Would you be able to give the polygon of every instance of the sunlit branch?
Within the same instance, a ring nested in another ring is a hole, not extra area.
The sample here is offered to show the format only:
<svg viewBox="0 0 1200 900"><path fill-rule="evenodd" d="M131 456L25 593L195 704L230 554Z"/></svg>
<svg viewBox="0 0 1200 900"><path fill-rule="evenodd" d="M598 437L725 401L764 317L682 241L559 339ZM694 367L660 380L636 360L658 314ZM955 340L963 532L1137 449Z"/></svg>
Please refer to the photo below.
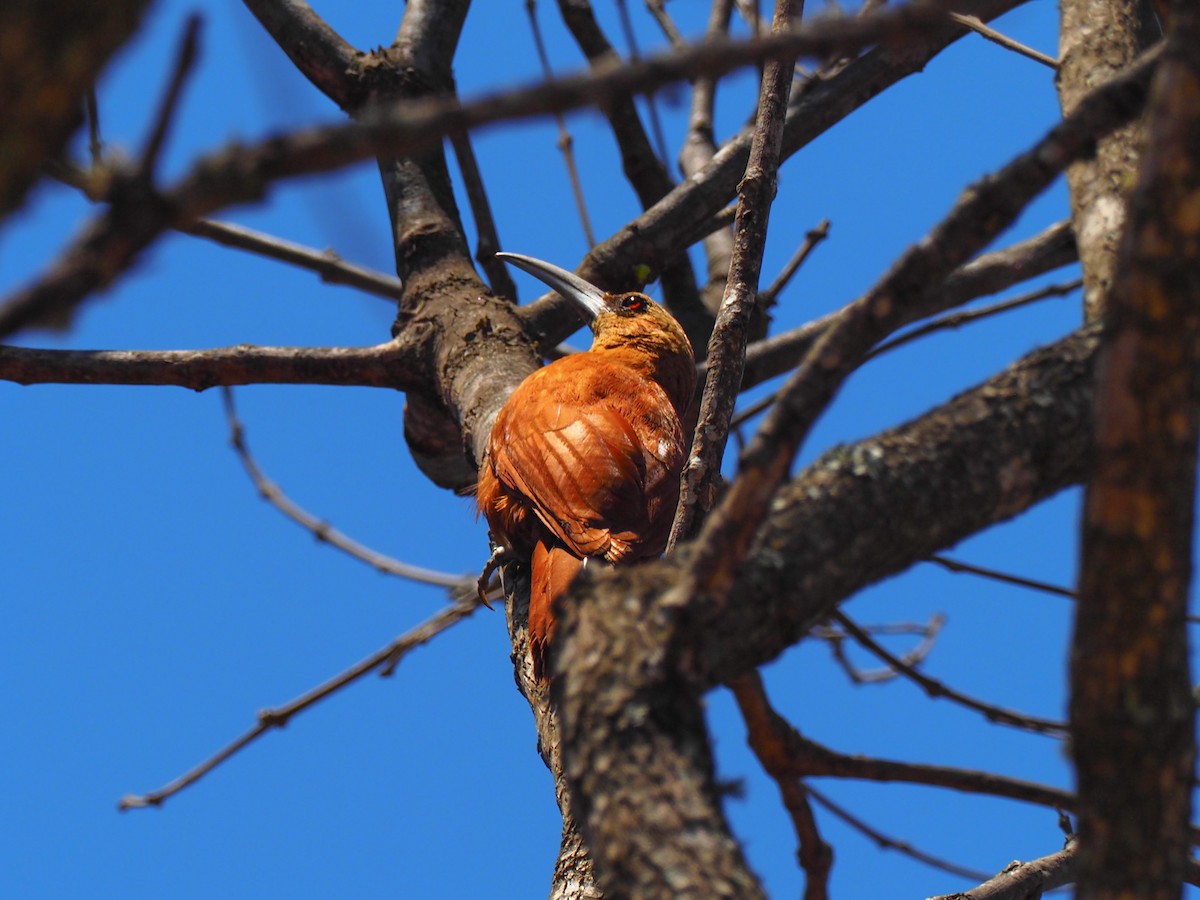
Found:
<svg viewBox="0 0 1200 900"><path fill-rule="evenodd" d="M1034 897L1041 897L1047 892L1071 883L1074 879L1077 842L1071 839L1064 849L1044 857L1026 862L1013 862L1000 873L969 890L930 898L928 900L1023 900Z"/></svg>
<svg viewBox="0 0 1200 900"><path fill-rule="evenodd" d="M1057 59L1027 46L989 27L977 17L951 12L950 15L952 19L977 33L988 40L1057 71L1059 65Z"/></svg>
<svg viewBox="0 0 1200 900"><path fill-rule="evenodd" d="M421 374L411 349L395 341L374 346L341 348L265 347L246 345L200 350L49 350L0 345L0 379L18 383L170 385L201 391L214 387L254 384L317 384L405 389L418 383Z"/></svg>
<svg viewBox="0 0 1200 900"><path fill-rule="evenodd" d="M679 501L667 549L695 534L701 521L714 504L733 411L742 380L750 322L757 309L758 288L771 208L776 193L783 131L795 57L769 60L764 68L759 94L757 118L746 171L739 185L733 249L728 280L708 346L707 369L697 424L682 478ZM788 32L803 6L801 0L777 0L772 23L772 35ZM729 564L737 567L742 553L735 550Z"/></svg>

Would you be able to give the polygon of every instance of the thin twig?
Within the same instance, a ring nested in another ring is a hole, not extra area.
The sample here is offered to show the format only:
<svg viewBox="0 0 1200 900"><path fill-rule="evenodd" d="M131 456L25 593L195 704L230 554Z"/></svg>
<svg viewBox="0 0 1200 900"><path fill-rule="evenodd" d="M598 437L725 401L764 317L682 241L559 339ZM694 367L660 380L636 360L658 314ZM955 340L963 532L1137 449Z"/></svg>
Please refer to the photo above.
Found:
<svg viewBox="0 0 1200 900"><path fill-rule="evenodd" d="M685 45L686 41L666 11L663 0L645 0L646 6L659 25L671 46L677 49Z"/></svg>
<svg viewBox="0 0 1200 900"><path fill-rule="evenodd" d="M797 856L806 875L804 900L825 900L828 896L828 879L833 863L833 849L822 839L808 799L805 784L787 770L786 763L789 755L786 730L778 728L779 718L771 706L760 675L756 669L729 684L747 727L747 741L763 769L775 781L793 824L798 843Z"/></svg>
<svg viewBox="0 0 1200 900"><path fill-rule="evenodd" d="M273 384L312 384L377 387L404 391L422 383L423 370L411 347L395 340L382 344L365 347L277 347L244 345L196 350L57 350L0 346L0 379L20 383L175 385L201 391L222 385Z"/></svg>
<svg viewBox="0 0 1200 900"><path fill-rule="evenodd" d="M254 727L203 762L161 788L146 794L124 796L117 805L120 811L159 806L170 797L195 783L273 728L282 728L295 716L351 684L375 669L382 669L381 674L389 674L406 654L472 614L481 605L472 592L466 598L444 609L370 656L340 674L280 707L261 711Z"/></svg>
<svg viewBox="0 0 1200 900"><path fill-rule="evenodd" d="M765 307L770 307L775 303L779 294L818 245L828 237L831 222L827 219L823 219L816 227L806 232L804 241L768 288L760 294L759 303Z"/></svg>
<svg viewBox="0 0 1200 900"><path fill-rule="evenodd" d="M666 166L667 154L666 143L658 112L654 92L649 92L645 97L652 130L654 135L657 153L660 163ZM630 58L635 62L641 59L636 37L626 0L616 0L618 13L625 39L628 45Z"/></svg>
<svg viewBox="0 0 1200 900"><path fill-rule="evenodd" d="M199 31L203 20L197 12L187 17L170 81L157 111L148 141L140 159L138 176L149 181L153 176L171 124L176 115L183 86L197 58Z"/></svg>
<svg viewBox="0 0 1200 900"><path fill-rule="evenodd" d="M1002 313L1014 310L1048 298L1069 296L1083 285L1083 281L1078 279L1068 282L1049 286L1040 290L972 310L956 312L930 321L879 345L868 354L867 359L872 359L906 344L916 339L938 331L955 329L990 317Z"/></svg>
<svg viewBox="0 0 1200 900"><path fill-rule="evenodd" d="M986 873L967 868L935 856L919 849L907 842L889 836L879 831L834 802L821 792L806 784L804 788L807 794L814 800L832 814L876 843L880 848L893 850L936 869L977 882L985 880L989 877Z"/></svg>
<svg viewBox="0 0 1200 900"><path fill-rule="evenodd" d="M565 124L565 119L561 112L555 112L554 116L558 130L557 146L563 156L583 230L589 248L594 247L596 242L573 153L573 139ZM545 79L548 84L554 80L536 14L537 0L526 0L525 6Z"/></svg>
<svg viewBox="0 0 1200 900"><path fill-rule="evenodd" d="M243 226L212 219L203 218L175 228L182 233L212 241L218 244L297 266L315 273L326 283L345 285L390 300L399 300L403 286L399 279L381 272L347 262L336 251L329 249L321 251ZM62 183L78 189L92 202L108 202L112 180L104 176L102 170L85 171L71 161L59 160L48 168L48 173Z"/></svg>
<svg viewBox="0 0 1200 900"><path fill-rule="evenodd" d="M103 157L103 146L101 135L96 91L94 87L87 91L85 102L89 137L88 149L93 171L101 166Z"/></svg>
<svg viewBox="0 0 1200 900"><path fill-rule="evenodd" d="M1077 261L1078 253L1073 231L1068 221L1061 221L1033 237L1001 249L984 254L959 267L947 276L939 287L933 289L930 306L919 315L915 314L903 324L912 324L924 317L948 310L984 296L996 294L1028 280ZM797 328L758 342L748 348L746 368L743 379L743 390L791 370L800 362L816 340L845 315L849 306Z"/></svg>
<svg viewBox="0 0 1200 900"><path fill-rule="evenodd" d="M1066 723L1018 713L977 700L948 687L941 682L924 675L881 646L840 611L834 611L832 618L840 624L852 638L891 667L919 685L932 698L944 698L980 713L989 721L1007 725L1036 733L1057 737L1065 737L1067 733Z"/></svg>
<svg viewBox="0 0 1200 900"><path fill-rule="evenodd" d="M1058 60L1006 36L988 26L976 17L950 12L950 16L953 20L979 34L986 39L1028 58L1043 64L1056 71L1060 68Z"/></svg>
<svg viewBox="0 0 1200 900"><path fill-rule="evenodd" d="M202 219L179 228L181 232L268 258L291 264L316 273L325 283L345 285L373 295L392 300L400 299L403 287L399 279L381 272L347 262L336 251L329 249L321 251L239 225L210 219Z"/></svg>
<svg viewBox="0 0 1200 900"><path fill-rule="evenodd" d="M696 430L681 483L680 497L669 537L668 549L695 534L701 521L715 503L720 476L720 462L726 446L729 428L744 368L748 326L755 309L763 255L772 202L776 192L784 126L795 57L769 60L764 68L759 95L758 112L748 163L739 189L734 232L734 249L728 280L708 349L708 367ZM802 6L801 0L777 0L771 28L773 35L787 33Z"/></svg>
<svg viewBox="0 0 1200 900"><path fill-rule="evenodd" d="M1075 591L1056 585L966 563L938 555L928 557L927 561L941 566L952 573L966 573L1006 583L1076 600L1077 595Z"/></svg>
<svg viewBox="0 0 1200 900"><path fill-rule="evenodd" d="M1072 838L1062 850L1044 857L1026 862L1015 861L994 877L988 878L976 887L964 892L928 898L931 900L1027 900L1041 897L1048 893L1071 883L1075 877L1077 842Z"/></svg>
<svg viewBox="0 0 1200 900"><path fill-rule="evenodd" d="M477 239L475 258L484 270L493 293L515 300L517 296L515 285L507 266L495 255L501 248L494 217L469 135L465 132L451 136L451 141L470 206L476 229Z"/></svg>
<svg viewBox="0 0 1200 900"><path fill-rule="evenodd" d="M961 573L970 574L1075 600L1079 599L1076 591L1056 585L962 562L938 555L929 557L926 561L940 565L949 571L957 574ZM1187 615L1186 620L1192 624L1200 624L1200 615Z"/></svg>
<svg viewBox="0 0 1200 900"><path fill-rule="evenodd" d="M898 678L902 673L891 666L876 670L861 671L853 665L845 654L844 645L847 633L829 630L833 632L825 635L813 634L824 638L829 644L835 659L854 684L880 684ZM935 646L937 637L946 620L943 614L938 613L932 616L928 624L920 627L921 640L917 645L905 653L901 659L906 666L915 667L924 661ZM865 634L869 632L867 628L859 626Z"/></svg>
<svg viewBox="0 0 1200 900"><path fill-rule="evenodd" d="M232 389L223 386L221 392L230 435L230 443L260 496L294 522L312 533L317 540L342 551L352 557L366 563L382 573L446 588L454 592L475 591L476 579L469 576L457 576L409 564L380 553L355 541L294 503L277 485L266 478L248 448L243 424L238 417Z"/></svg>
<svg viewBox="0 0 1200 900"><path fill-rule="evenodd" d="M941 330L954 329L981 321L992 316L1013 310L1043 299L1066 296L1079 288L1083 282L1076 280L1068 283L1050 286L1041 290L973 310L954 313L938 318L881 344L867 354L867 359L872 359L906 344L916 339ZM772 392L738 411L730 422L741 444L740 428L750 419L767 409L776 401L778 392Z"/></svg>

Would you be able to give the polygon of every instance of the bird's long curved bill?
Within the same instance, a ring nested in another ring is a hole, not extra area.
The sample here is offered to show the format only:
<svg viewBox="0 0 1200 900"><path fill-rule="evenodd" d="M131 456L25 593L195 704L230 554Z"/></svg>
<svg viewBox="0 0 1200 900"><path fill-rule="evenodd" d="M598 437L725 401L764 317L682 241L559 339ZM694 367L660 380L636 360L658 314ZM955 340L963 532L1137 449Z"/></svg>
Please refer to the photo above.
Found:
<svg viewBox="0 0 1200 900"><path fill-rule="evenodd" d="M507 261L537 278L584 310L590 320L594 318L607 307L607 294L574 273L547 262L525 255L506 252L496 252L496 256Z"/></svg>

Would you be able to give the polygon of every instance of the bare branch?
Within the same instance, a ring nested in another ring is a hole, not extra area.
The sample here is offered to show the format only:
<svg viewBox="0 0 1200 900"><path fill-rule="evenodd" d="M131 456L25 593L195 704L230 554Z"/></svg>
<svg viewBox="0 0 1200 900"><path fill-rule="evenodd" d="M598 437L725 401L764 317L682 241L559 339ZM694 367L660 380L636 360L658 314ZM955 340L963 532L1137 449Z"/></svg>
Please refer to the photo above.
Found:
<svg viewBox="0 0 1200 900"><path fill-rule="evenodd" d="M918 245L909 249L877 285L846 309L836 325L824 334L782 390L779 400L740 460L740 474L704 527L690 577L673 591L676 597L701 596L704 603L724 603L738 566L810 426L844 379L860 364L872 346L903 321L922 312L929 301L928 285L938 283L1009 225L1029 201L1040 193L1066 165L1092 149L1096 137L1129 120L1140 110L1158 54L1149 54L1128 73L1102 86L1037 144L995 174L971 186L942 222Z"/></svg>
<svg viewBox="0 0 1200 900"><path fill-rule="evenodd" d="M1072 599L1077 597L1076 592L1062 587L958 561L939 555L930 556L927 561L939 565L953 573L967 573L1013 585L1023 587Z"/></svg>
<svg viewBox="0 0 1200 900"><path fill-rule="evenodd" d="M375 551L346 536L327 522L314 516L296 504L273 482L266 477L249 450L245 435L245 428L238 416L232 389L226 386L221 389L223 403L230 434L230 443L260 496L288 518L313 534L318 541L329 545L369 565L380 572L418 582L447 588L455 596L476 588L477 579L469 575L453 575L406 563ZM480 599L487 603L487 592L480 593Z"/></svg>
<svg viewBox="0 0 1200 900"><path fill-rule="evenodd" d="M833 863L833 850L822 838L808 801L808 791L800 781L783 770L788 751L771 717L773 713L760 676L756 670L736 679L729 687L737 702L747 728L747 741L763 769L775 780L799 841L797 855L806 877L804 900L825 900L828 896L828 879Z"/></svg>
<svg viewBox="0 0 1200 900"><path fill-rule="evenodd" d="M1082 286L1081 279L1062 284L1051 285L1042 289L980 308L951 314L933 320L878 345L866 356L872 359L933 333L955 329L1050 298L1067 297Z"/></svg>
<svg viewBox="0 0 1200 900"><path fill-rule="evenodd" d="M282 728L297 714L306 710L377 669L382 669L382 674L389 674L406 654L471 615L481 605L471 591L469 597L441 611L349 669L280 707L261 711L253 728L200 764L161 788L142 795L125 795L117 805L120 811L159 806L167 799L193 784L274 728Z"/></svg>
<svg viewBox="0 0 1200 900"><path fill-rule="evenodd" d="M979 701L953 689L915 669L913 665L889 652L839 610L831 615L855 641L882 660L891 668L919 685L933 699L944 698L980 713L989 721L1049 736L1066 737L1067 725L1063 723L1018 713Z"/></svg>
<svg viewBox="0 0 1200 900"><path fill-rule="evenodd" d="M648 93L645 99L657 150L657 161L664 167L667 159L666 143L659 117L654 93ZM629 55L632 60L640 60L641 56L632 22L629 13L626 0L615 0L625 40L629 50Z"/></svg>
<svg viewBox="0 0 1200 900"><path fill-rule="evenodd" d="M352 76L361 56L302 0L243 0L245 5L286 54L295 66L311 83L342 108L349 111L362 101L355 91L355 80Z"/></svg>
<svg viewBox="0 0 1200 900"><path fill-rule="evenodd" d="M219 244L290 264L314 272L326 283L344 285L385 299L399 300L404 286L393 276L347 262L338 253L331 249L320 251L236 224L209 219L200 219L179 229L184 233L207 239Z"/></svg>
<svg viewBox="0 0 1200 900"><path fill-rule="evenodd" d="M760 303L767 308L774 305L779 295L816 247L828 237L831 222L825 218L814 228L806 232L804 241L785 265L776 278L765 291L760 292Z"/></svg>
<svg viewBox="0 0 1200 900"><path fill-rule="evenodd" d="M832 449L793 479L772 501L770 515L737 582L738 595L755 597L755 604L728 604L691 638L699 643L697 665L719 684L782 653L855 592L961 541L964 537L1013 516L1084 477L1091 453L1092 356L1097 335L1087 330L1030 354L1002 373L914 421L852 445ZM687 576L687 556L675 562L663 561L662 585L670 585ZM1048 407L1037 399L1053 396L1056 402Z"/></svg>
<svg viewBox="0 0 1200 900"><path fill-rule="evenodd" d="M855 637L844 630L829 629L830 633L820 633L814 634L830 644L835 659L854 684L877 684L894 679L906 674L906 670L887 665L882 669L864 672L857 669L850 661L844 651L845 637ZM925 660L932 651L946 619L942 613L933 614L927 625L906 629L894 628L892 633L918 633L922 638L917 645L904 653L900 660L906 668L914 668ZM858 626L864 634L870 635L873 629Z"/></svg>
<svg viewBox="0 0 1200 900"><path fill-rule="evenodd" d="M1195 704L1190 677L1186 618L1191 583L1200 401L1200 272L1194 262L1200 255L1200 86L1200 6L1182 2L1174 5L1163 58L1153 83L1145 121L1147 140L1107 308L1097 364L1095 439L1096 464L1084 496L1079 589L1070 665L1072 748L1079 788L1079 897L1110 898L1133 894L1147 898L1177 898L1189 853L1188 830L1196 753Z"/></svg>
<svg viewBox="0 0 1200 900"><path fill-rule="evenodd" d="M678 48L685 44L685 40L667 13L663 0L646 0L646 5L667 38L672 47Z"/></svg>
<svg viewBox="0 0 1200 900"><path fill-rule="evenodd" d="M694 534L699 523L714 504L730 422L742 378L750 321L757 307L759 279L771 207L776 192L783 128L795 57L768 61L764 69L759 96L757 120L745 175L741 181L734 230L734 245L729 277L707 352L708 369L695 434L683 473L678 506L667 549ZM802 0L778 0L772 23L772 35L788 32L803 7Z"/></svg>
<svg viewBox="0 0 1200 900"><path fill-rule="evenodd" d="M747 728L748 742L766 772L776 781L785 799L804 797L804 810L809 795L835 815L869 837L882 847L896 850L934 867L975 880L982 880L987 876L954 865L887 836L852 815L800 779L809 776L836 774L841 777L863 777L874 780L893 780L884 774L899 774L898 780L907 780L903 774L906 764L896 764L859 757L845 757L805 739L777 713L768 699L760 676L755 670L736 678L730 685ZM976 776L984 773L966 773L960 770L942 770L959 787L969 782L963 776ZM914 766L906 773L925 779L934 773L935 767ZM817 868L817 874L822 880L827 877L832 858L825 858L823 869ZM840 767L848 759L861 764L844 770ZM1023 783L1011 783L1005 789L1029 787ZM811 884L813 874L806 865ZM934 784L929 780L920 780L924 784Z"/></svg>
<svg viewBox="0 0 1200 900"><path fill-rule="evenodd" d="M989 27L976 17L952 12L949 14L953 20L969 28L986 39L1057 71L1059 62L1054 58L1027 46Z"/></svg>
<svg viewBox="0 0 1200 900"><path fill-rule="evenodd" d="M910 843L887 835L874 828L833 801L826 795L809 785L805 785L805 790L812 799L832 814L874 842L882 849L893 850L938 870L972 880L982 880L987 877L984 873L964 867L921 850Z"/></svg>
<svg viewBox="0 0 1200 900"><path fill-rule="evenodd" d="M1077 260L1073 236L1068 222L1059 222L1034 237L1001 250L982 255L952 272L928 298L930 312L937 312L959 306L979 297L1005 290L1013 285ZM790 370L800 361L817 340L843 313L839 310L796 329L756 343L748 349L746 369L743 379L743 390Z"/></svg>
<svg viewBox="0 0 1200 900"><path fill-rule="evenodd" d="M180 43L174 68L158 110L148 139L139 162L139 170L136 177L150 183L153 179L159 159L171 125L177 113L184 84L195 63L198 51L199 33L202 21L198 14L194 13L188 17Z"/></svg>
<svg viewBox="0 0 1200 900"><path fill-rule="evenodd" d="M1114 280L1118 244L1123 233L1126 214L1126 196L1134 180L1144 131L1134 122L1099 140L1093 156L1075 162L1067 171L1071 208L1085 284L1084 309L1087 322L1100 321L1103 304ZM1054 79L1063 113L1068 116L1094 87L1129 66L1144 47L1138 27L1139 8L1149 6L1147 0L1064 0L1060 4L1059 52L1060 70Z"/></svg>
<svg viewBox="0 0 1200 900"><path fill-rule="evenodd" d="M515 285L506 265L495 256L501 246L490 204L469 136L465 134L452 136L452 144L469 201L477 235L475 258L486 273L493 293L515 300L517 295Z"/></svg>
<svg viewBox="0 0 1200 900"><path fill-rule="evenodd" d="M1074 880L1077 854L1077 843L1072 839L1064 849L1044 857L1024 863L1014 862L993 878L968 891L931 898L928 900L1023 900L1034 897L1041 897L1047 892L1068 884Z"/></svg>
<svg viewBox="0 0 1200 900"><path fill-rule="evenodd" d="M703 238L705 252L707 281L700 293L701 308L694 310L673 310L691 339L695 350L706 352L707 344L727 282L733 243L731 226L736 207L726 207L730 214L730 220L719 227L685 239L687 247ZM686 135L678 158L680 169L687 179L701 178L700 174L713 160L717 152L714 123L715 100L718 83L716 79L703 77L694 80ZM727 35L733 0L714 0L706 27L706 40L714 40Z"/></svg>
<svg viewBox="0 0 1200 900"><path fill-rule="evenodd" d="M127 204L114 195L114 208L94 221L41 280L0 304L0 340L37 321L64 316L89 293L112 284L162 232L231 205L260 199L276 180L335 169L377 153L414 156L436 147L443 135L495 121L543 114L601 101L627 92L647 90L693 74L723 72L754 59L864 43L931 27L940 15L920 7L861 20L828 20L794 33L761 39L752 43L721 42L700 45L664 58L658 57L526 89L488 96L464 105L449 97L427 97L390 108L371 108L355 123L318 128L244 147L235 146L201 159L176 187L147 196L144 185Z"/></svg>
<svg viewBox="0 0 1200 900"><path fill-rule="evenodd" d="M556 112L554 116L558 131L557 147L563 156L585 239L589 248L595 246L596 240L587 210L586 202L573 151L573 139L566 126L564 116ZM553 81L553 74L543 40L536 14L538 0L526 0L525 6L545 80L549 83Z"/></svg>
<svg viewBox="0 0 1200 900"><path fill-rule="evenodd" d="M20 383L175 385L201 391L220 385L231 386L253 384L316 384L381 387L403 390L419 383L423 374L411 349L396 341L373 346L357 348L315 348L238 346L205 350L148 351L50 350L0 346L0 379Z"/></svg>

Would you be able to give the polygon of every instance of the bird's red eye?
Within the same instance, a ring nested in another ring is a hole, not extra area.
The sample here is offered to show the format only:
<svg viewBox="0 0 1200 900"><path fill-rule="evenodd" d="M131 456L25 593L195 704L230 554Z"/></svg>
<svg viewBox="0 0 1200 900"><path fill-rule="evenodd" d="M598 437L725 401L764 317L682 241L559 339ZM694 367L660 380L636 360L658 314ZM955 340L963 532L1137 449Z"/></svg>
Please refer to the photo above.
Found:
<svg viewBox="0 0 1200 900"><path fill-rule="evenodd" d="M621 305L622 309L628 311L637 313L645 310L646 306L646 299L637 295L630 295L623 298Z"/></svg>

